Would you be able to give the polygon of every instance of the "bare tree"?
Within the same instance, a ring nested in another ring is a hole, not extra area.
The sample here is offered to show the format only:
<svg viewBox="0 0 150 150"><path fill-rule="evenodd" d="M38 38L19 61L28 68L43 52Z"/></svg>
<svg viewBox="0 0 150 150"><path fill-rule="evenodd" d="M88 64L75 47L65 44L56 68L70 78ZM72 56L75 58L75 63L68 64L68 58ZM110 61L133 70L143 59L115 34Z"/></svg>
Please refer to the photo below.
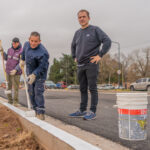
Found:
<svg viewBox="0 0 150 150"><path fill-rule="evenodd" d="M150 48L144 48L146 49L136 50L131 53L132 54L127 55L127 56L122 53L121 54L121 60L120 64L121 68L121 79L122 83L132 82L139 78L143 77L147 77L150 76L150 61L149 63L150 55ZM113 55L115 56L110 56L110 54L106 54L102 59L100 63L100 70L99 79L99 83L117 83L118 81L118 77L117 73L118 67L118 54Z"/></svg>
<svg viewBox="0 0 150 150"><path fill-rule="evenodd" d="M127 56L122 53L121 54L121 66L122 70L121 68L122 74L121 73L122 77L122 82L125 82L125 84L128 80L128 72L129 68L132 63L132 59L131 55L129 55Z"/></svg>
<svg viewBox="0 0 150 150"><path fill-rule="evenodd" d="M135 50L131 55L132 62L128 70L128 79L129 81L136 80L137 78L150 76L150 66L149 62L150 54L150 48L144 48L146 49L139 50Z"/></svg>
<svg viewBox="0 0 150 150"><path fill-rule="evenodd" d="M116 60L112 58L108 53L107 55L105 55L102 59L100 63L100 68L99 79L99 83L104 83L117 82L117 77L116 79L117 74L116 74L117 72L118 64Z"/></svg>

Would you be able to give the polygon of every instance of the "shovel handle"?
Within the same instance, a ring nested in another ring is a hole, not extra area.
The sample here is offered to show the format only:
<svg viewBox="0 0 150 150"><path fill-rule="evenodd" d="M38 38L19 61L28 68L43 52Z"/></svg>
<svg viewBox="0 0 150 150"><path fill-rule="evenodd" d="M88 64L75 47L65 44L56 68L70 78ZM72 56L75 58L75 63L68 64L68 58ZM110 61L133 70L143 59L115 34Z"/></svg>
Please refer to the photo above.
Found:
<svg viewBox="0 0 150 150"><path fill-rule="evenodd" d="M6 82L6 89L8 89L8 83L6 71L4 61L4 53L5 52L1 51L2 62L4 75ZM0 39L0 47L2 47L2 41Z"/></svg>
<svg viewBox="0 0 150 150"><path fill-rule="evenodd" d="M28 89L26 81L26 75L24 71L24 67L21 67L22 72L24 81L26 94L27 100L28 109L31 109L31 106L29 96Z"/></svg>

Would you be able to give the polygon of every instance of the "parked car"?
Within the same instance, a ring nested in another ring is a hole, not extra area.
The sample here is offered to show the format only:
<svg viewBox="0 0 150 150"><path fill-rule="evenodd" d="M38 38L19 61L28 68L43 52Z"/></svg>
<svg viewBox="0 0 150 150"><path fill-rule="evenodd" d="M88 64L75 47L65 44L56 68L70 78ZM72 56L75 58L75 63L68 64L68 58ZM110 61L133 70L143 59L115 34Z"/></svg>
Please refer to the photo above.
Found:
<svg viewBox="0 0 150 150"><path fill-rule="evenodd" d="M60 89L68 88L67 87L67 86L65 82L61 81L61 82L56 83L56 87Z"/></svg>
<svg viewBox="0 0 150 150"><path fill-rule="evenodd" d="M46 81L45 84L45 88L48 89L56 88L56 84L52 81Z"/></svg>
<svg viewBox="0 0 150 150"><path fill-rule="evenodd" d="M6 83L7 82L3 81L0 83L0 87L6 88Z"/></svg>
<svg viewBox="0 0 150 150"><path fill-rule="evenodd" d="M125 89L125 87L124 87L120 85L121 86L115 86L115 89Z"/></svg>
<svg viewBox="0 0 150 150"><path fill-rule="evenodd" d="M79 89L79 85L70 85L66 88L71 89Z"/></svg>
<svg viewBox="0 0 150 150"><path fill-rule="evenodd" d="M60 83L56 83L56 88L61 89L61 84Z"/></svg>
<svg viewBox="0 0 150 150"><path fill-rule="evenodd" d="M111 84L106 84L102 85L98 85L97 88L101 90L105 90L114 89L115 87Z"/></svg>
<svg viewBox="0 0 150 150"><path fill-rule="evenodd" d="M138 90L143 90L150 91L150 78L141 78L139 79L134 82L130 84L130 89L131 91Z"/></svg>

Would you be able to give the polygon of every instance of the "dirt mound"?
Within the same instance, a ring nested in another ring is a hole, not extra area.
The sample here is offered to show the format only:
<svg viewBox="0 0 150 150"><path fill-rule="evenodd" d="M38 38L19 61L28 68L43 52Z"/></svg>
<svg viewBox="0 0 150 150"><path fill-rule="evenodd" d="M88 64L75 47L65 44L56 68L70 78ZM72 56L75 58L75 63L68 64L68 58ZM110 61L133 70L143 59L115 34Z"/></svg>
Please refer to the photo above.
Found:
<svg viewBox="0 0 150 150"><path fill-rule="evenodd" d="M16 115L12 111L5 107L1 105L0 106L0 150L45 150L45 149L41 147L35 139L35 138L33 134L28 132L29 131L24 130L19 120Z"/></svg>

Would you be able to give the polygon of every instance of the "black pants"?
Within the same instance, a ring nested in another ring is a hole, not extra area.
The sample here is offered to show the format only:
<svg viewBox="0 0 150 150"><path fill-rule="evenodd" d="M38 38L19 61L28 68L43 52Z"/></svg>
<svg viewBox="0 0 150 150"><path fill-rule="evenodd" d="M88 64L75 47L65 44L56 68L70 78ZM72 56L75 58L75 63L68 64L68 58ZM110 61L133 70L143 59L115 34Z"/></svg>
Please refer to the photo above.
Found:
<svg viewBox="0 0 150 150"><path fill-rule="evenodd" d="M78 79L80 84L81 100L80 107L80 111L86 111L88 102L88 86L91 94L91 105L90 110L95 113L96 111L96 107L98 102L98 98L97 83L97 79L99 67L99 65L94 63L89 63L83 66L78 67Z"/></svg>

